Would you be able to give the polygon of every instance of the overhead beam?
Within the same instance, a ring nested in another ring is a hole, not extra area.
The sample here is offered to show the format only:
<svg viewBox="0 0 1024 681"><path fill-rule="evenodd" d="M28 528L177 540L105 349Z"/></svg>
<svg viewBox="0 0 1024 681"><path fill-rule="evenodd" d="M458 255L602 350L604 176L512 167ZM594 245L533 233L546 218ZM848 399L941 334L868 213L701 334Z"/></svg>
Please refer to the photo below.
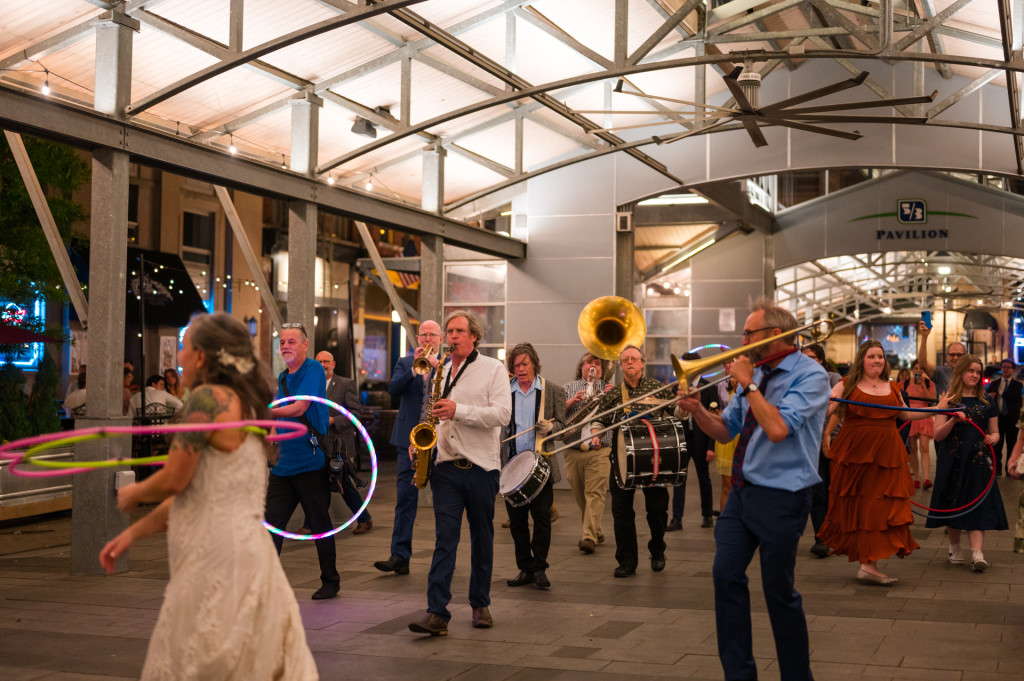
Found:
<svg viewBox="0 0 1024 681"><path fill-rule="evenodd" d="M737 188L734 182L713 182L690 187L690 191L704 197L732 214L740 221L741 225L747 225L745 231L757 230L765 234L770 234L778 230L774 217L766 210L750 202L746 194Z"/></svg>
<svg viewBox="0 0 1024 681"><path fill-rule="evenodd" d="M415 234L434 234L443 237L447 243L503 258L524 258L527 248L523 242L422 211L334 186L284 170L279 167L238 158L170 134L158 132L75 107L51 101L11 89L4 89L0 101L0 127L89 149L104 148L126 151L134 162L161 168L185 176L285 200L310 200L327 210Z"/></svg>
<svg viewBox="0 0 1024 681"><path fill-rule="evenodd" d="M398 314L402 325L407 335L407 341L410 345L410 350L416 346L416 334L410 322L409 317L401 299L387 274L387 270L376 246L365 223L357 220L355 224L365 247L380 276L378 281L383 287L394 309Z"/></svg>

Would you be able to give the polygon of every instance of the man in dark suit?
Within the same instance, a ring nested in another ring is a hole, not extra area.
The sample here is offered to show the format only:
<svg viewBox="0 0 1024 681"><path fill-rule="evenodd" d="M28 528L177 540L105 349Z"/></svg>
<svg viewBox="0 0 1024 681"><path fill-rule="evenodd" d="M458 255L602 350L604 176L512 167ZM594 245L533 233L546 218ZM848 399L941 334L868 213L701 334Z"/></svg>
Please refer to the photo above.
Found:
<svg viewBox="0 0 1024 681"><path fill-rule="evenodd" d="M413 484L412 449L409 437L411 431L419 422L425 394L428 384L427 377L412 372L413 359L426 356L436 370L438 351L442 341L440 326L434 320L425 320L420 324L417 336L418 346L412 354L400 358L393 370L388 390L392 398L400 398L400 404L390 442L397 448L397 493L390 559L375 562L374 567L381 571L408 575L412 535L417 510L418 488ZM428 344L431 352L425 354Z"/></svg>
<svg viewBox="0 0 1024 681"><path fill-rule="evenodd" d="M325 351L316 354L316 360L323 366L326 378L326 398L344 407L358 418L360 414L360 403L354 380L336 375L334 371L336 364L332 354ZM331 440L329 453L333 454L335 450L335 441L339 441L347 461L352 462L356 455L355 429L347 417L337 410L329 409L329 424L328 435ZM352 513L356 513L362 505L363 500L350 479L348 470L332 477L332 485L340 494ZM352 534L359 535L367 533L373 528L371 516L366 510L358 518Z"/></svg>
<svg viewBox="0 0 1024 681"><path fill-rule="evenodd" d="M1017 423L1022 407L1022 394L1024 387L1024 383L1014 378L1016 367L1013 361L1007 358L1001 361L1001 376L990 381L987 390L997 410L1000 439L995 447L996 465L997 474L1002 474L1002 455L1004 444L1006 449L1007 461L1016 443L1018 435Z"/></svg>
<svg viewBox="0 0 1024 681"><path fill-rule="evenodd" d="M506 443L502 453L503 465L516 456L526 456L533 460L539 439L564 427L566 398L562 387L539 376L540 360L531 343L520 343L508 353L507 368L513 376L511 381L512 415L504 437L522 434ZM556 459L547 458L552 473L533 500L521 506L513 506L506 501L518 570L517 576L506 581L509 586L520 586L531 583L542 589L551 587L546 573L551 534L551 508L553 501L553 485L559 478ZM540 446L543 451L552 450L553 442L544 440ZM533 536L531 541L529 521L533 517Z"/></svg>

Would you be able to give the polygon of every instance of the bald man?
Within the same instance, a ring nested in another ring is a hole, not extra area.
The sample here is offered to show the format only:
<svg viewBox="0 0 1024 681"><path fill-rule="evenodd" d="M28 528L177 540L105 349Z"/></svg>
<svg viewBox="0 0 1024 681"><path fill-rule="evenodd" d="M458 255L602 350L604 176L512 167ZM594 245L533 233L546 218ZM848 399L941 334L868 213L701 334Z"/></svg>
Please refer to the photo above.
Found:
<svg viewBox="0 0 1024 681"><path fill-rule="evenodd" d="M344 407L359 419L361 405L354 380L334 374L336 364L333 355L325 350L316 355L316 359L324 369L326 380L326 398ZM334 453L334 440L339 442L348 462L354 463L357 458L355 428L346 416L339 411L329 408L329 424L328 434L332 441L329 452ZM332 476L346 504L353 514L362 506L363 500L350 479L348 472L344 472L340 475ZM353 534L358 535L368 533L373 527L371 515L366 511L359 515Z"/></svg>
<svg viewBox="0 0 1024 681"><path fill-rule="evenodd" d="M441 328L435 320L425 320L420 324L416 338L418 346L412 353L399 359L393 370L388 390L392 397L401 400L390 442L397 448L397 493L390 559L375 562L374 567L383 572L392 572L398 574L408 574L412 535L418 505L418 489L413 483L413 471L411 457L410 431L419 423L421 410L429 384L429 376L421 376L412 371L413 359L426 356L433 367L437 366L439 349L442 343ZM430 353L425 352L429 345Z"/></svg>

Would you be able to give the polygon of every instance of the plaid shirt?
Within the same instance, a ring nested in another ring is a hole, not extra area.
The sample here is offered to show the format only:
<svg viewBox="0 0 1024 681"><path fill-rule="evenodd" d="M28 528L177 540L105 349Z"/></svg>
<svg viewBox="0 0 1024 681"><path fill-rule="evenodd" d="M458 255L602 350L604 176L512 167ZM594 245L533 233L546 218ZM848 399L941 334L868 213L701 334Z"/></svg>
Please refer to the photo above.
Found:
<svg viewBox="0 0 1024 681"><path fill-rule="evenodd" d="M570 382L565 385L565 394L568 400L578 392L587 388L587 381L582 379ZM585 399L569 408L566 413L567 420L570 420L583 406ZM601 448L611 447L612 431L609 431L600 436ZM605 385L604 380L598 379L594 381L594 387L599 393L604 391ZM589 410L590 413L596 413L598 408L592 407ZM579 434L572 438L573 440L578 439L583 435ZM566 444L571 440L566 439Z"/></svg>
<svg viewBox="0 0 1024 681"><path fill-rule="evenodd" d="M614 387L606 393L599 405L599 411L603 412L623 403L621 385L626 385L629 398L632 399L651 392L664 385L655 379L643 376L635 388L631 388L626 383ZM628 416L621 410L617 410L598 419L603 425L607 426ZM673 411L674 405L670 403L648 414L647 418L655 419L671 416ZM657 393L649 398L659 401L673 400L675 396L671 388ZM637 404L632 406L639 407L638 411L643 411L652 405Z"/></svg>

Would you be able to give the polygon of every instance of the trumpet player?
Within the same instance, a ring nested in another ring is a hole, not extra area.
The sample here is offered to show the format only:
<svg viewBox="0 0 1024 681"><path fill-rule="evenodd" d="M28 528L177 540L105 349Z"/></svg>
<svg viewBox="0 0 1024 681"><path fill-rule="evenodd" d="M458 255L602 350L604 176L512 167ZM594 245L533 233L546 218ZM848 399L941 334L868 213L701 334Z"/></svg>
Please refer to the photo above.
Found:
<svg viewBox="0 0 1024 681"><path fill-rule="evenodd" d="M561 430L565 421L565 392L560 386L546 380L539 375L541 364L535 349L530 343L522 343L515 346L508 355L507 364L513 375L511 382L512 416L508 426L509 436L518 435L508 442L506 461L524 454L532 458L536 449L551 450L552 443L542 439L554 430ZM553 457L548 461L552 472L536 497L526 505L514 506L506 501L518 572L517 576L506 581L508 585L514 587L532 583L542 590L552 586L546 574L551 535L551 508L553 501L553 484L559 480L557 462ZM531 516L533 520L533 536L531 541L529 522Z"/></svg>
<svg viewBox="0 0 1024 681"><path fill-rule="evenodd" d="M412 457L414 452L410 442L410 432L419 422L425 393L429 385L430 368L436 367L438 360L437 352L442 338L440 325L434 320L425 320L420 324L417 335L418 346L412 354L400 358L393 369L388 391L391 396L400 398L400 404L390 442L397 448L397 491L390 557L386 560L374 562L374 567L381 571L408 575L413 528L417 512L418 489L413 483Z"/></svg>
<svg viewBox="0 0 1024 681"><path fill-rule="evenodd" d="M488 607L493 562L494 506L499 487L499 451L501 430L510 421L511 401L507 371L501 362L477 351L484 330L474 314L463 309L450 313L445 322L445 343L451 349L450 362L442 367L443 391L433 405L432 416L439 420L436 427L437 459L430 482L433 498L436 540L428 581L427 618L409 624L410 631L437 636L446 636L451 615L447 607L451 599L451 587L464 512L468 519L471 547L469 600L472 610L472 625L477 628L489 628L494 624Z"/></svg>
<svg viewBox="0 0 1024 681"><path fill-rule="evenodd" d="M566 476L582 516L582 537L578 544L579 550L585 554L593 554L597 544L604 542L604 533L602 523L610 474L611 431L599 436L593 436L580 444L567 450L565 454ZM571 433L563 438L566 442L588 437L592 429L586 418L596 413L597 405L604 393L612 388L612 384L604 380L610 377L613 364L587 352L579 360L574 381L565 385L565 393L573 395L566 401L566 414L568 422L585 421L579 434Z"/></svg>

